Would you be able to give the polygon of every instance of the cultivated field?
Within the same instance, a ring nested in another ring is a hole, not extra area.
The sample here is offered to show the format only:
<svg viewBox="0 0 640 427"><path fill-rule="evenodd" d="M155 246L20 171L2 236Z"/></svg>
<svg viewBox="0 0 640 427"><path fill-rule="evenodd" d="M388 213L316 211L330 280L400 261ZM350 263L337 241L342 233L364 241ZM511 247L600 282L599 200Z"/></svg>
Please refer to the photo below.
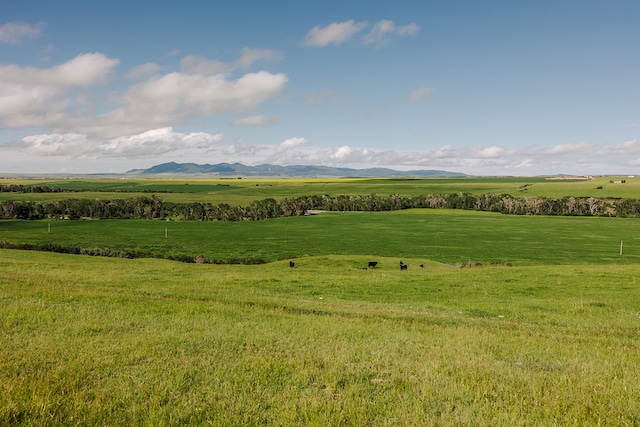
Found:
<svg viewBox="0 0 640 427"><path fill-rule="evenodd" d="M636 218L518 216L451 210L407 210L388 212L345 212L247 222L197 222L122 220L58 221L0 221L0 241L142 251L159 255L198 255L222 264L190 264L160 259L125 259L0 249L0 425L562 425L640 425L640 282L640 224ZM230 181L227 200L210 188L228 182L180 182L180 188L202 186L199 191L162 193L160 197L247 204L258 198L322 194L419 194L431 192L528 192L551 197L565 196L630 197L636 180L620 185L594 181L557 182L523 178L470 180L394 180ZM19 194L23 200L88 196L125 197L147 193L104 192L103 181L89 181L96 193ZM226 264L250 258L266 263L255 265ZM154 181L150 186L175 186L174 182ZM369 260L379 262L375 268L367 268ZM125 184L104 179L105 185ZM410 268L400 272L400 260ZM15 194L0 193L3 201Z"/></svg>
<svg viewBox="0 0 640 427"><path fill-rule="evenodd" d="M196 180L147 178L125 179L67 179L61 180L27 179L0 179L0 186L15 183L27 185L39 185L81 191L76 193L9 194L0 192L0 201L10 199L43 201L73 198L109 199L142 196L155 192L169 202L192 202L227 203L231 205L246 205L257 199L290 197L327 194L332 196L345 195L365 195L376 193L384 195L395 194L410 196L433 193L453 193L466 192L477 195L490 193L532 197L539 196L559 198L564 196L610 198L638 198L640 194L640 177L603 177L587 180L554 180L537 177L509 177L505 178L439 178L417 179L340 179L336 178L290 179L201 179ZM624 180L624 184L614 183Z"/></svg>

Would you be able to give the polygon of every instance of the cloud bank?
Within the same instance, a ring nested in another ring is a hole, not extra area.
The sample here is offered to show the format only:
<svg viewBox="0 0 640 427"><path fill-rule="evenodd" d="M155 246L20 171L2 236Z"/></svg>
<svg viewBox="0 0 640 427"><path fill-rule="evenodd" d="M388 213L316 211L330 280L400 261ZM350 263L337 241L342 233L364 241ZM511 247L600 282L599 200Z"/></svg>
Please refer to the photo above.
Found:
<svg viewBox="0 0 640 427"><path fill-rule="evenodd" d="M264 71L248 72L235 77L233 71L248 68L257 61L278 59L276 52L244 48L239 59L232 64L226 64L191 55L182 59L181 70L159 75L160 67L152 62L135 67L126 74L124 78L137 80L119 92L112 93L106 100L99 90L114 77L115 70L120 61L100 53L81 54L61 64L46 68L22 67L15 65L0 65L0 127L16 128L38 127L53 130L55 134L83 134L92 139L109 139L139 134L150 129L164 128L181 124L194 117L208 117L227 112L242 113L280 94L288 81L286 74Z"/></svg>

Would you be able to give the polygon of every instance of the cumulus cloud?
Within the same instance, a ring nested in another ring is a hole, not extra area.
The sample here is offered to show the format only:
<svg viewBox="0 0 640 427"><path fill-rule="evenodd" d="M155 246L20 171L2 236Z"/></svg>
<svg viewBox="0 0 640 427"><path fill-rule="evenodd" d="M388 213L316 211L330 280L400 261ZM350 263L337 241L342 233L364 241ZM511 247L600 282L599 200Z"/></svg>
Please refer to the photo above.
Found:
<svg viewBox="0 0 640 427"><path fill-rule="evenodd" d="M239 118L234 120L230 122L231 125L238 126L262 126L275 123L278 121L277 117L264 115L259 115L255 116L251 116Z"/></svg>
<svg viewBox="0 0 640 427"><path fill-rule="evenodd" d="M453 147L449 145L446 145L433 152L432 155L433 158L453 158L457 156L458 155L457 150Z"/></svg>
<svg viewBox="0 0 640 427"><path fill-rule="evenodd" d="M127 134L141 132L148 128L162 127L184 122L188 117L199 116L211 116L224 112L241 112L249 110L261 103L279 94L288 80L284 74L274 74L264 71L246 74L235 80L229 79L224 74L190 74L179 72L168 73L131 86L119 98L122 106L101 116L75 121L74 127L83 131L97 134L103 137L113 137L120 133Z"/></svg>
<svg viewBox="0 0 640 427"><path fill-rule="evenodd" d="M246 143L243 139L237 139L227 146L221 148L221 153L222 155L234 161L252 162L259 158L258 157L259 153L269 151L270 147L251 144Z"/></svg>
<svg viewBox="0 0 640 427"><path fill-rule="evenodd" d="M106 82L112 74L113 70L119 61L98 53L81 54L62 64L47 68L21 67L14 65L6 65L0 66L0 125L16 128L31 126L45 126L61 122L64 117L64 111L73 101L74 90L83 89Z"/></svg>
<svg viewBox="0 0 640 427"><path fill-rule="evenodd" d="M635 139L627 141L611 146L611 152L617 154L635 154L640 153L640 139Z"/></svg>
<svg viewBox="0 0 640 427"><path fill-rule="evenodd" d="M377 43L384 43L389 35L397 35L401 36L417 34L420 30L420 26L414 23L403 26L397 26L392 20L383 20L374 24L370 32L362 38L366 44Z"/></svg>
<svg viewBox="0 0 640 427"><path fill-rule="evenodd" d="M159 75L160 67L152 62L135 67L123 77L137 80L119 92L112 92L108 98L96 98L92 96L96 87L110 80L119 61L99 53L82 54L64 63L46 68L22 67L15 65L0 65L0 125L10 128L33 127L52 128L50 133L65 134L87 134L90 138L102 140L143 133L148 130L180 125L193 117L211 116L224 112L242 113L279 94L289 79L284 74L259 71L232 77L231 72L249 66L259 60L276 58L277 54L271 51L246 48L232 65L195 56L183 57L180 70ZM265 116L252 121L255 126L261 120L263 124L274 120Z"/></svg>
<svg viewBox="0 0 640 427"><path fill-rule="evenodd" d="M599 149L597 145L589 143L574 143L572 144L561 144L548 148L544 149L543 153L546 155L557 156L555 155L585 154L592 153Z"/></svg>
<svg viewBox="0 0 640 427"><path fill-rule="evenodd" d="M43 134L27 136L22 139L22 144L17 144L26 153L39 156L71 156L85 152L89 149L91 144L87 138L87 135L75 133L70 133L66 134Z"/></svg>
<svg viewBox="0 0 640 427"><path fill-rule="evenodd" d="M159 71L160 67L158 64L152 63L146 63L132 68L131 71L124 76L129 79L136 80L147 78L154 75Z"/></svg>
<svg viewBox="0 0 640 427"><path fill-rule="evenodd" d="M276 152L281 152L296 148L308 146L310 144L309 141L302 137L296 137L285 140L276 147Z"/></svg>
<svg viewBox="0 0 640 427"><path fill-rule="evenodd" d="M435 92L435 88L427 87L420 87L420 88L414 91L409 95L409 99L411 102L415 102L421 99L430 95Z"/></svg>
<svg viewBox="0 0 640 427"><path fill-rule="evenodd" d="M323 27L319 26L314 27L305 37L305 44L308 46L312 46L323 47L332 44L339 45L350 39L356 34L361 31L367 26L367 22L355 22L352 20L342 22L335 22Z"/></svg>
<svg viewBox="0 0 640 427"><path fill-rule="evenodd" d="M16 144L23 152L38 156L66 156L83 159L110 158L136 158L163 155L167 153L194 150L206 151L221 142L224 134L212 134L201 132L187 134L174 131L171 127L149 130L139 134L119 137L107 140L96 140L85 134L74 133L58 134L43 134L28 136Z"/></svg>
<svg viewBox="0 0 640 427"><path fill-rule="evenodd" d="M79 55L63 64L48 68L21 67L14 65L6 65L0 66L0 80L16 84L27 85L31 87L38 86L79 87L87 87L99 83L105 82L111 74L115 66L119 64L119 60L110 58L100 53L89 53Z"/></svg>
<svg viewBox="0 0 640 427"><path fill-rule="evenodd" d="M43 24L32 25L24 23L15 22L11 22L1 25L0 26L0 43L19 44L26 38L34 38L40 35Z"/></svg>
<svg viewBox="0 0 640 427"><path fill-rule="evenodd" d="M473 156L479 158L496 158L500 157L505 154L505 148L496 146L490 146L488 147L482 147L476 148L472 150Z"/></svg>

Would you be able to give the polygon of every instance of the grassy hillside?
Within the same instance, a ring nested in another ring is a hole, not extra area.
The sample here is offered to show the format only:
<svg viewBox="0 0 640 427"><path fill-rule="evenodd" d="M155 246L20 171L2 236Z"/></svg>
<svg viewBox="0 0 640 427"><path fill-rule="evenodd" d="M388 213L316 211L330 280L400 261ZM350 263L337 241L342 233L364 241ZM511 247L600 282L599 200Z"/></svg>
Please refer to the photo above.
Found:
<svg viewBox="0 0 640 427"><path fill-rule="evenodd" d="M301 259L293 270L284 262L255 266L192 265L158 260L124 260L2 250L0 286L0 425L531 425L594 425L598 424L635 425L640 421L640 354L637 333L640 329L638 265L528 267L460 269L433 263L406 272L384 267L396 259L380 259L382 268L369 270L358 268L369 258L354 256L325 256Z"/></svg>
<svg viewBox="0 0 640 427"><path fill-rule="evenodd" d="M172 255L203 256L214 262L257 258L268 262L295 257L329 255L363 255L374 257L414 258L423 261L430 260L454 265L471 263L524 265L535 264L634 263L640 262L640 224L633 218L520 216L470 211L418 209L388 212L325 213L313 216L281 218L264 221L242 222L179 222L132 220L55 221L0 221L0 240L12 243L53 244L90 249L97 248L125 251L141 251L159 256ZM623 241L623 256L619 255Z"/></svg>

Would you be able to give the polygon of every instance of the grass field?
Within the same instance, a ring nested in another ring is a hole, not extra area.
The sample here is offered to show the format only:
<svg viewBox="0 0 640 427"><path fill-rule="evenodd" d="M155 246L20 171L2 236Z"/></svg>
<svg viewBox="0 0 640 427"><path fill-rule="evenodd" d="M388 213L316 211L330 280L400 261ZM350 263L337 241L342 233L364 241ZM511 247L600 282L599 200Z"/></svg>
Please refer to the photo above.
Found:
<svg viewBox="0 0 640 427"><path fill-rule="evenodd" d="M192 264L156 259L122 259L0 249L0 426L99 425L309 425L430 426L491 425L640 425L640 222L632 218L517 216L454 210L410 210L388 212L324 213L320 215L238 223L117 220L58 221L0 221L0 241L201 256L225 262L254 256L269 262L261 265ZM291 197L306 193L308 182L287 182L283 186ZM256 184L243 183L234 200L248 200ZM208 197L209 185L198 181L200 192L166 194ZM380 181L392 193L413 182ZM351 182L338 191L364 189ZM571 183L560 183L556 190L569 191ZM524 187L528 193L547 182ZM377 268L367 269L368 261L378 261ZM410 267L400 272L400 259ZM95 193L128 196L137 193Z"/></svg>
<svg viewBox="0 0 640 427"><path fill-rule="evenodd" d="M394 260L380 259L382 268L367 270L356 268L369 258L353 256L327 256L301 259L293 270L284 262L255 266L192 265L158 260L126 260L2 250L0 361L0 422L4 425L583 425L637 425L640 420L640 295L637 265L538 266L461 269L435 263L399 274Z"/></svg>
<svg viewBox="0 0 640 427"><path fill-rule="evenodd" d="M44 243L86 248L108 248L112 250L135 250L157 254L201 256L222 262L253 257L271 261L305 256L334 255L363 255L430 260L454 265L467 263L527 265L534 264L634 263L640 262L640 223L634 218L517 216L473 211L417 209L391 212L365 212L324 213L319 215L246 222L178 222L135 220L48 221L0 221L0 241L40 244ZM619 256L622 241L623 255Z"/></svg>

